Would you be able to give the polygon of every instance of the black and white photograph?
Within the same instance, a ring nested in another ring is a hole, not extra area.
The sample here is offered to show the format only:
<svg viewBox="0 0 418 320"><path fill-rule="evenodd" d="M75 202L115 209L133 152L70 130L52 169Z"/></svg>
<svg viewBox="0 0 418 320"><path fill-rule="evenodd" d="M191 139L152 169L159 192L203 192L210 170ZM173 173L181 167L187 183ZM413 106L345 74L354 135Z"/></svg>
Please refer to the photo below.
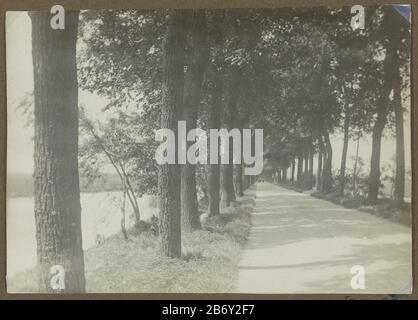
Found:
<svg viewBox="0 0 418 320"><path fill-rule="evenodd" d="M43 11L6 11L5 23L7 120L6 280L8 293L128 293L365 294L411 294L413 282L411 207L412 198L411 73L411 9L409 5L370 5L263 8L115 9L67 10L64 3Z"/></svg>

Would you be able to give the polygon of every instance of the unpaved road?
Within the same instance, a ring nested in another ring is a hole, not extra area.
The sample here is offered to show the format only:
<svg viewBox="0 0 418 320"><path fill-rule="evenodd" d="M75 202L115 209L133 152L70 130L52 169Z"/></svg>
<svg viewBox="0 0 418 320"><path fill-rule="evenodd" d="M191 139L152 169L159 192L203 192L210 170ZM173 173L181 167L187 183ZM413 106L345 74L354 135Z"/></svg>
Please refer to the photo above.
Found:
<svg viewBox="0 0 418 320"><path fill-rule="evenodd" d="M239 277L235 291L243 293L404 293L410 292L411 280L411 234L409 228L366 213L338 206L330 202L264 182L256 185L256 205L252 217L253 225L249 241L243 253L239 268ZM352 289L350 284L353 276L350 272L354 265L364 266L365 276L365 289Z"/></svg>

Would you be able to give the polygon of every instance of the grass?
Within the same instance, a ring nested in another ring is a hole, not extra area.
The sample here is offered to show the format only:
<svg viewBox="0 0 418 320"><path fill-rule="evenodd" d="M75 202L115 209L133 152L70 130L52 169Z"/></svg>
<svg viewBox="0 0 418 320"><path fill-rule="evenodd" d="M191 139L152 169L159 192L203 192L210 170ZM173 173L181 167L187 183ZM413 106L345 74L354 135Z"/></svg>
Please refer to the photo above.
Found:
<svg viewBox="0 0 418 320"><path fill-rule="evenodd" d="M365 205L366 199L359 197L347 196L343 197L337 193L332 193L326 194L322 192L316 191L311 193L311 196L330 201L338 205L368 213L385 219L408 226L412 225L411 224L411 206L408 202L402 205L397 205L393 200L386 198L378 199L378 203L375 205Z"/></svg>
<svg viewBox="0 0 418 320"><path fill-rule="evenodd" d="M405 203L402 205L397 205L394 200L387 198L379 198L377 205L366 205L366 198L359 196L353 196L349 194L345 194L343 198L338 192L326 193L319 191L315 191L303 189L293 185L286 185L280 184L280 186L301 193L308 193L313 197L329 201L333 203L350 209L354 209L374 215L391 221L397 223L402 224L407 226L411 226L411 203Z"/></svg>
<svg viewBox="0 0 418 320"><path fill-rule="evenodd" d="M220 216L207 219L202 229L191 233L182 233L182 257L176 260L159 256L159 242L157 237L148 232L137 234L130 233L129 240L124 240L121 234L114 235L99 246L91 248L85 251L85 264L86 286L87 292L102 293L155 293L159 292L170 293L224 293L232 291L238 276L238 265L240 260L242 249L248 237L251 225L250 216L254 203L253 198L245 196L233 206L224 210ZM34 269L17 275L8 282L8 292L37 292L36 270Z"/></svg>

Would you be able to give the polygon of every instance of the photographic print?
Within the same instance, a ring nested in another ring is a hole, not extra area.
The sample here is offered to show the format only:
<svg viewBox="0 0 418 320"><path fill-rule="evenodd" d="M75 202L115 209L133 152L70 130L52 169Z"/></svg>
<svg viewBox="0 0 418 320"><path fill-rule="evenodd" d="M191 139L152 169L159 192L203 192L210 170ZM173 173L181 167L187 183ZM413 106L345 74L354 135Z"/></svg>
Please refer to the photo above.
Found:
<svg viewBox="0 0 418 320"><path fill-rule="evenodd" d="M408 294L412 292L411 167L411 10L408 5L287 7L283 8L69 10L58 4L45 11L6 11L7 140L7 293L172 293L327 294Z"/></svg>

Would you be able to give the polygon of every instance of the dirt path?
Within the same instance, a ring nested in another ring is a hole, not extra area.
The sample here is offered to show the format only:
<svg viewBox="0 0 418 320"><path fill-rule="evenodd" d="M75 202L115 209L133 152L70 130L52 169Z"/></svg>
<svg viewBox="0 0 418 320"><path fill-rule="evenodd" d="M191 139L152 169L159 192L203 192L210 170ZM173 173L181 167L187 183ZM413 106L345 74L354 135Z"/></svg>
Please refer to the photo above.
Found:
<svg viewBox="0 0 418 320"><path fill-rule="evenodd" d="M256 187L256 204L252 219L253 225L249 241L244 251L239 268L239 276L236 292L251 293L405 293L410 291L411 275L411 236L409 228L359 211L345 208L338 205L268 183L259 183ZM353 276L350 272L353 265L362 265L365 271L365 289L352 290L350 283Z"/></svg>

